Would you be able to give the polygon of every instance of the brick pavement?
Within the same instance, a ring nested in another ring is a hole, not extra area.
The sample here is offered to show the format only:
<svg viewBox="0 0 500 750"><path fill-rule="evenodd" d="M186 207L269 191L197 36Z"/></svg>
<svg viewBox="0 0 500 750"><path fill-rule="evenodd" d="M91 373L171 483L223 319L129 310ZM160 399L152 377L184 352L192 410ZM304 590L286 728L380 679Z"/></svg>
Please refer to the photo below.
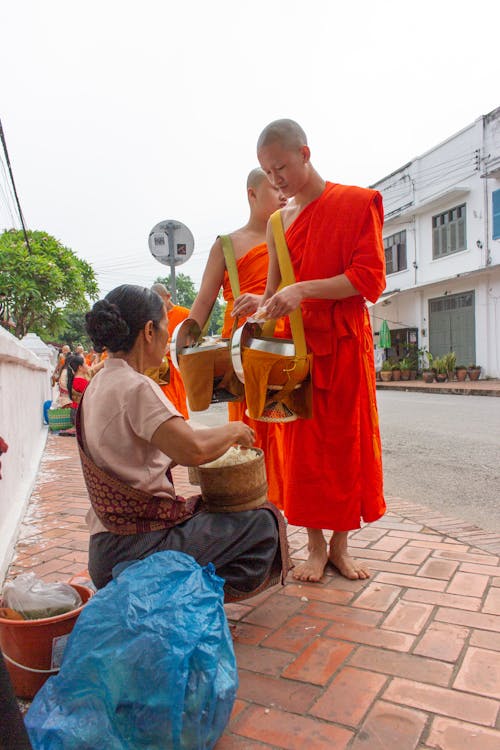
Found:
<svg viewBox="0 0 500 750"><path fill-rule="evenodd" d="M366 582L348 582L329 568L321 584L302 584L292 581L244 603L227 605L227 614L234 627L234 640L239 669L240 685L232 719L216 750L332 750L466 750L499 750L500 738L500 537L400 498L388 498L388 512L383 519L352 534L351 543L357 556L371 565L372 577ZM22 526L9 577L31 569L46 580L67 580L86 567L87 532L84 519L88 502L79 466L75 439L49 435L37 482ZM293 557L298 560L306 557L306 534L303 528L289 527L289 537ZM174 470L178 493L191 494L185 469Z"/></svg>

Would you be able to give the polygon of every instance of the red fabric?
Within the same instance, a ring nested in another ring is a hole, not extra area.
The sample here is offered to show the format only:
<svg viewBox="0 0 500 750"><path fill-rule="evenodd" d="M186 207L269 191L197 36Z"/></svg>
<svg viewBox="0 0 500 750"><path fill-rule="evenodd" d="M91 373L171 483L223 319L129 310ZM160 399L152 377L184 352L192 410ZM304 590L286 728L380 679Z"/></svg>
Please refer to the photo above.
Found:
<svg viewBox="0 0 500 750"><path fill-rule="evenodd" d="M72 390L83 394L89 383L89 379L78 377L74 377L72 385ZM73 401L71 404L71 407L76 409L78 406L77 402Z"/></svg>
<svg viewBox="0 0 500 750"><path fill-rule="evenodd" d="M279 508L283 509L283 435L284 425L275 423L265 423L251 419L245 414L246 402L228 403L229 421L242 421L250 426L255 431L256 439L255 445L264 451L265 458L269 500ZM263 294L266 285L268 264L268 253L266 243L262 243L249 250L244 256L237 261L237 265L241 294L246 293ZM222 333L223 338L229 338L231 334L234 320L230 315L234 301L227 271L224 272L223 294L227 304ZM246 318L239 318L237 326L242 326Z"/></svg>
<svg viewBox="0 0 500 750"><path fill-rule="evenodd" d="M169 384L159 386L166 396L185 419L189 419L189 415L187 407L185 388L180 374L172 364L168 347L167 350L167 357L169 362L170 380ZM169 343L175 329L179 323L189 317L189 309L182 306L175 305L168 312L168 321Z"/></svg>
<svg viewBox="0 0 500 750"><path fill-rule="evenodd" d="M305 300L302 305L307 345L313 353L313 418L286 424L284 449L286 458L284 477L285 489L285 513L290 523L301 526L342 531L359 528L361 518L366 522L374 521L385 512L382 477L381 449L376 402L372 333L364 298L375 301L385 287L385 263L382 236L383 212L381 195L375 191L327 183L325 190L319 198L308 205L287 230L286 237L297 281L327 278L344 273L361 294L342 300Z"/></svg>

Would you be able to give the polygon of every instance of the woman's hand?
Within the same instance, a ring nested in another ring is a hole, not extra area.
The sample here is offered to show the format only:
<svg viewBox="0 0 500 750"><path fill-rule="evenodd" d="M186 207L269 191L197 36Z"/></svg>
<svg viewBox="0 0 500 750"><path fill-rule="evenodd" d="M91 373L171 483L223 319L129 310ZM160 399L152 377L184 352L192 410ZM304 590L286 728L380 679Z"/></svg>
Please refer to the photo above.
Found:
<svg viewBox="0 0 500 750"><path fill-rule="evenodd" d="M186 423L182 417L172 417L161 424L151 438L151 443L168 456L176 463L187 466L196 466L216 459L228 450L232 445L237 444L248 449L255 443L255 433L250 427L242 422L231 422L211 428L193 430L191 426Z"/></svg>
<svg viewBox="0 0 500 750"><path fill-rule="evenodd" d="M262 299L262 295L260 295L249 293L245 293L237 298L234 303L233 309L231 313L232 317L247 317L253 314L260 306Z"/></svg>
<svg viewBox="0 0 500 750"><path fill-rule="evenodd" d="M229 423L235 431L235 437L234 442L246 448L252 447L255 441L255 431L243 422L236 421Z"/></svg>

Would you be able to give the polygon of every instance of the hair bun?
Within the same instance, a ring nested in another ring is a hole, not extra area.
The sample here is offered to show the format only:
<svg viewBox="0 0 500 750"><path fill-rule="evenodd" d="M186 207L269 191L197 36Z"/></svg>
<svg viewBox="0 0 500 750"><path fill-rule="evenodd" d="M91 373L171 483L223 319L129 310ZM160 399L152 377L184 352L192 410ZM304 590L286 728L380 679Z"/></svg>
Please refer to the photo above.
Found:
<svg viewBox="0 0 500 750"><path fill-rule="evenodd" d="M126 340L130 332L128 324L123 318L117 305L110 303L108 300L104 299L95 303L92 309L86 316L86 324L87 330L94 344L95 350L101 350L105 347L113 351L119 351Z"/></svg>

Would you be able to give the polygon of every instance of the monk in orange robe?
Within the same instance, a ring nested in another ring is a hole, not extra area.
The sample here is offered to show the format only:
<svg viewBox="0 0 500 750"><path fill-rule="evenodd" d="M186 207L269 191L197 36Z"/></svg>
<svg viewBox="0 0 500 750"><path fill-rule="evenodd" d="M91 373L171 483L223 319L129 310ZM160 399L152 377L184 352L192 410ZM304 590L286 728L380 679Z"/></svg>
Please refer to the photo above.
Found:
<svg viewBox="0 0 500 750"><path fill-rule="evenodd" d="M186 420L190 418L187 407L187 398L183 382L180 374L172 364L171 360L169 347L167 347L166 355L169 365L169 384L159 384L162 390L166 396ZM161 283L156 283L150 288L162 297L167 311L169 342L177 325L189 316L189 309L185 307L173 304L170 291Z"/></svg>
<svg viewBox="0 0 500 750"><path fill-rule="evenodd" d="M268 267L268 255L266 241L266 226L270 215L286 202L277 189L272 186L260 168L251 171L247 180L247 194L250 207L250 216L246 225L230 234L236 260L240 288L239 307L237 326L243 325L250 310L254 310L260 304L266 284ZM246 414L246 402L228 403L229 421L243 421L254 430L256 437L255 446L263 450L265 458L269 500L279 508L283 508L283 424L266 423L251 419ZM235 318L232 316L234 301L220 239L217 239L210 252L200 289L189 315L202 327L207 319L221 287L227 303L222 332L222 338L230 338Z"/></svg>
<svg viewBox="0 0 500 750"><path fill-rule="evenodd" d="M278 120L267 126L259 138L257 150L260 164L273 183L288 198L294 198L280 211L297 282L277 292L280 276L272 232L268 230L269 272L262 313L272 318L286 315L301 306L307 343L312 353L313 418L288 424L285 437L285 512L291 524L308 527L309 558L294 569L294 578L307 581L319 581L329 560L347 579L367 578L370 572L348 554L348 531L360 527L360 521L373 522L385 513L380 439L376 403L372 332L364 298L375 302L385 287L385 263L382 236L383 212L381 195L376 191L325 182L312 166L305 132L292 120ZM328 548L324 529L333 531Z"/></svg>

